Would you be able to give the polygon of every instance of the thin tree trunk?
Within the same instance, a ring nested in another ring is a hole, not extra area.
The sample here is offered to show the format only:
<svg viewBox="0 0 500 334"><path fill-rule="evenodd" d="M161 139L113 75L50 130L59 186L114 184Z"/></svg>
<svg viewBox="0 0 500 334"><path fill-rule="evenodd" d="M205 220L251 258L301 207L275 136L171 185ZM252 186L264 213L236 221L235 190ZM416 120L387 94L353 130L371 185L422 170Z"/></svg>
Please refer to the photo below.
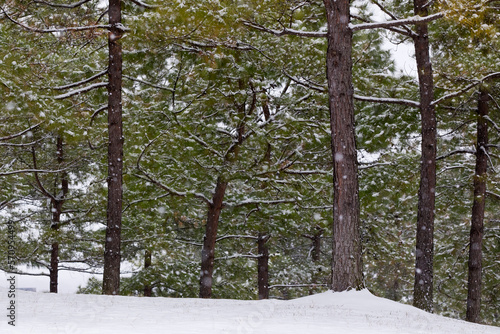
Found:
<svg viewBox="0 0 500 334"><path fill-rule="evenodd" d="M257 242L258 244L258 255L259 253L258 262L258 299L269 299L269 250L266 244L270 237L263 234L259 234Z"/></svg>
<svg viewBox="0 0 500 334"><path fill-rule="evenodd" d="M472 322L480 322L481 295L482 275L482 246L484 229L483 225L485 208L487 168L488 160L487 152L488 138L488 124L486 118L489 112L488 102L490 98L488 91L483 88L480 93L478 104L477 138L476 163L474 181L474 197L472 209L469 252L468 271L468 288L467 303L466 320Z"/></svg>
<svg viewBox="0 0 500 334"><path fill-rule="evenodd" d="M318 226L316 226L316 230L313 236L305 236L311 239L312 243L312 260L314 264L319 263L321 254L321 245L322 235L324 230ZM320 273L319 267L314 266L314 271L312 274L312 284L318 284L318 277ZM309 290L309 295L313 295L316 289L313 285Z"/></svg>
<svg viewBox="0 0 500 334"><path fill-rule="evenodd" d="M57 236L60 226L60 219L62 212L64 201L69 189L68 185L67 172L61 172L61 189L52 200L52 220L51 229L55 237ZM50 281L49 288L50 293L58 293L58 275L59 253L59 243L56 239L51 245L51 256L49 274ZM56 137L57 161L60 166L64 161L64 155L63 140L61 136Z"/></svg>
<svg viewBox="0 0 500 334"><path fill-rule="evenodd" d="M434 92L433 78L430 54L427 22L416 25L417 34L414 38L415 54L417 63L420 92L421 131L422 137L421 152L421 174L419 192L416 241L416 257L414 291L413 305L419 308L431 312L433 311L433 244L435 199L436 177L436 160L437 126L434 106L432 104ZM428 16L427 0L414 0L414 10L416 15Z"/></svg>
<svg viewBox="0 0 500 334"><path fill-rule="evenodd" d="M350 289L358 289L362 287L362 269L359 221L359 206L357 156L355 140L355 132L352 77L352 31L349 27L350 15L350 0L324 0L328 27L327 36L328 40L327 59L326 58L329 99L330 120L332 140L331 141L334 167L333 241L332 254L332 281L331 288L335 291L342 291Z"/></svg>
<svg viewBox="0 0 500 334"><path fill-rule="evenodd" d="M145 259L144 268L147 274L147 270L150 266L151 268L152 260L152 255L150 251L146 249L145 254ZM144 296L147 297L151 297L152 295L152 288L150 280L146 276L146 282L144 286Z"/></svg>
<svg viewBox="0 0 500 334"><path fill-rule="evenodd" d="M224 197L227 184L221 177L218 177L216 186L212 201L209 207L207 219L205 236L202 251L202 256L200 280L200 292L199 294L200 298L211 298L212 294L212 288L213 274L215 249L218 225L220 214L222 210Z"/></svg>
<svg viewBox="0 0 500 334"><path fill-rule="evenodd" d="M109 58L108 76L109 80L108 87L108 134L109 138L108 149L108 192L107 223L104 258L103 290L103 294L114 295L119 294L121 252L120 254L121 234L122 208L122 182L123 150L122 121L122 101L121 97L122 79L122 50L120 39L123 33L123 29L121 29L121 0L109 0L109 23L112 27L108 36Z"/></svg>

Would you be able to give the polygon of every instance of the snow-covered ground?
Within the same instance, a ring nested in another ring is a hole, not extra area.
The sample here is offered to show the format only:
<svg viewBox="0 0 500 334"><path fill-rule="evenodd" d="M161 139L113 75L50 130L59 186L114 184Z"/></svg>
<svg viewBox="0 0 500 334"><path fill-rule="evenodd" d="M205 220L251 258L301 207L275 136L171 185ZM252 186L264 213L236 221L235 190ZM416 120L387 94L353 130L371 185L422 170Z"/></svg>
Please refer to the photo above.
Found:
<svg viewBox="0 0 500 334"><path fill-rule="evenodd" d="M434 333L445 334L500 334L500 328L473 324L429 314L415 308L374 296L367 291L335 293L329 292L290 301L267 300L263 301L219 300L157 298L39 293L17 291L15 302L15 328L9 325L7 316L9 303L8 290L0 287L1 308L4 314L1 318L0 333L24 333L51 334L63 333L80 334L109 333L130 334L144 333L149 334L159 333L178 334L187 333L210 334L268 333L305 334L309 333L362 334L410 334L415 333L430 334Z"/></svg>

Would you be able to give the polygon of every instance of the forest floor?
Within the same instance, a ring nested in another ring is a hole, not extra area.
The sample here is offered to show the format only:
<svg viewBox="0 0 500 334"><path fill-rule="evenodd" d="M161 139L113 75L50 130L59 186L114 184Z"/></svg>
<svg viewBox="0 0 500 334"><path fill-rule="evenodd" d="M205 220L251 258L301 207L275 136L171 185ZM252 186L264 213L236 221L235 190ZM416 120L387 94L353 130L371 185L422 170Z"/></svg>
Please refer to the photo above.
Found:
<svg viewBox="0 0 500 334"><path fill-rule="evenodd" d="M410 306L373 296L368 290L338 293L327 292L289 301L270 300L260 301L184 299L64 294L56 294L16 291L16 297L8 299L8 289L0 288L0 308L3 314L1 318L0 333L75 334L91 334L104 333L131 334L143 333L147 334L164 333L181 334L185 333L210 334L270 333L305 334L309 333L362 334L433 334L500 334L500 327L482 326L427 313ZM15 303L15 327L8 324L11 301Z"/></svg>

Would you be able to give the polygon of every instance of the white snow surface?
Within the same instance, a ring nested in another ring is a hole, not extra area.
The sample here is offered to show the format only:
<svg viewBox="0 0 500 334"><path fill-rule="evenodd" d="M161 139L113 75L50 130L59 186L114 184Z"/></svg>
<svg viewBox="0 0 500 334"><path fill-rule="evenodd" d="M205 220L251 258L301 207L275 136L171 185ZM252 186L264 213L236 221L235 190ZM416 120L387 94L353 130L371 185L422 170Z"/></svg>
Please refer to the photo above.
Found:
<svg viewBox="0 0 500 334"><path fill-rule="evenodd" d="M108 333L131 334L144 333L148 334L161 333L181 334L186 333L208 334L271 333L304 334L311 333L360 334L387 334L391 333L406 334L420 333L459 334L500 334L500 327L484 326L451 319L427 313L410 306L373 296L368 290L337 293L328 292L289 301L268 300L258 301L192 299L158 298L40 293L16 291L16 327L7 324L6 309L9 304L6 288L0 288L3 315L0 325L0 333L23 333L51 334L64 333L81 334Z"/></svg>

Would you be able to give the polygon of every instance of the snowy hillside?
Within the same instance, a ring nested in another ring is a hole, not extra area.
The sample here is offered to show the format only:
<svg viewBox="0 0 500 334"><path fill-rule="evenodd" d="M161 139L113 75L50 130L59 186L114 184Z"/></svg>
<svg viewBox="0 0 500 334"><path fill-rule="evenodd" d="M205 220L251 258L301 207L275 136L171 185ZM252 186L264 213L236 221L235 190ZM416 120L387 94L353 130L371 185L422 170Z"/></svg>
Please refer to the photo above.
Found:
<svg viewBox="0 0 500 334"><path fill-rule="evenodd" d="M182 299L96 296L92 295L57 295L40 293L18 292L16 300L16 327L9 326L5 314L0 325L0 333L27 333L48 334L67 333L78 334L117 333L121 334L188 333L210 334L269 333L297 334L314 333L356 334L360 333L379 334L444 333L455 334L500 334L500 328L477 325L429 314L411 307L373 296L366 290L358 292L335 293L329 292L290 301L280 301L274 300L256 301ZM0 289L3 303L7 306L7 290Z"/></svg>

